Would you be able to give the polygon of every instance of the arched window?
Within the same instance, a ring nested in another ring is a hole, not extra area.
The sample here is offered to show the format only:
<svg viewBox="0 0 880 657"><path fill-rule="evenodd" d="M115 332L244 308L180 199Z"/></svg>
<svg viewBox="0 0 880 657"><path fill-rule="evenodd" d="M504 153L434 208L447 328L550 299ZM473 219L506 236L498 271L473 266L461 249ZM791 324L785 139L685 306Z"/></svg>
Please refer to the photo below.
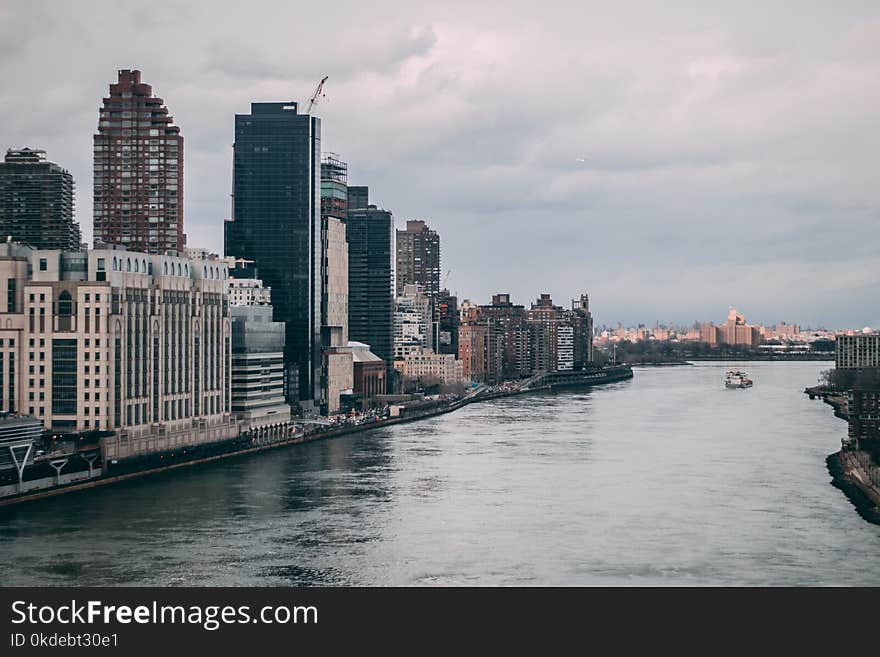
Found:
<svg viewBox="0 0 880 657"><path fill-rule="evenodd" d="M129 258L127 258L126 270L127 272L131 272L132 269L131 264L131 259Z"/></svg>
<svg viewBox="0 0 880 657"><path fill-rule="evenodd" d="M71 294L65 290L59 294L57 307L58 321L58 330L64 332L70 331L73 327L72 317L74 309Z"/></svg>
<svg viewBox="0 0 880 657"><path fill-rule="evenodd" d="M68 316L72 315L73 307L72 297L68 291L62 291L59 296L58 307L58 316Z"/></svg>
<svg viewBox="0 0 880 657"><path fill-rule="evenodd" d="M165 262L163 268L164 275L168 275L168 264L169 263Z"/></svg>
<svg viewBox="0 0 880 657"><path fill-rule="evenodd" d="M135 260L134 266L134 270L135 272L139 272L139 261Z"/></svg>
<svg viewBox="0 0 880 657"><path fill-rule="evenodd" d="M114 257L113 260L113 270L116 271L118 267L118 261L116 257Z"/></svg>

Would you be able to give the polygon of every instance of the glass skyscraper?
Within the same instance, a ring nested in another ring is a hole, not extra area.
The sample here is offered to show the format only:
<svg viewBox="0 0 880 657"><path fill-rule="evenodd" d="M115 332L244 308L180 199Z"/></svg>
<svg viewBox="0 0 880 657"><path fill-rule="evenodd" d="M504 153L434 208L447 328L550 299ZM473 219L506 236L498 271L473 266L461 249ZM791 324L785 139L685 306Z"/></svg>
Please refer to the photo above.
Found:
<svg viewBox="0 0 880 657"><path fill-rule="evenodd" d="M285 362L288 402L310 409L321 400L321 301L322 297L320 183L321 123L319 118L297 112L297 102L251 103L251 113L235 116L232 219L225 224L225 255L253 260L266 286L271 287L275 321L285 321Z"/></svg>
<svg viewBox="0 0 880 657"><path fill-rule="evenodd" d="M355 195L349 194L349 207L346 220L349 262L349 336L351 340L366 343L374 354L384 360L390 375L393 367L394 301L393 267L394 249L394 225L392 213L368 204L368 192L366 187L349 188L349 193L353 189L358 190Z"/></svg>

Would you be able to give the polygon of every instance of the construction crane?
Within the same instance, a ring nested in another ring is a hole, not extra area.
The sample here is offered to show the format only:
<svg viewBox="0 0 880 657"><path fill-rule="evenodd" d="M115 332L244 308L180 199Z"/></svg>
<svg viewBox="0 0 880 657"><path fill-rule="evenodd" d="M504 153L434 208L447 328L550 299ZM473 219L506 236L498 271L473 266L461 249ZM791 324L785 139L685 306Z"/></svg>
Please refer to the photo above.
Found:
<svg viewBox="0 0 880 657"><path fill-rule="evenodd" d="M316 106L320 97L324 97L323 92L322 94L323 87L329 76L326 76L321 79L316 88L313 94L309 100L305 113L310 114L312 109Z"/></svg>
<svg viewBox="0 0 880 657"><path fill-rule="evenodd" d="M450 275L452 273L451 270L447 270L442 280L441 285L440 284L441 289L445 289Z"/></svg>

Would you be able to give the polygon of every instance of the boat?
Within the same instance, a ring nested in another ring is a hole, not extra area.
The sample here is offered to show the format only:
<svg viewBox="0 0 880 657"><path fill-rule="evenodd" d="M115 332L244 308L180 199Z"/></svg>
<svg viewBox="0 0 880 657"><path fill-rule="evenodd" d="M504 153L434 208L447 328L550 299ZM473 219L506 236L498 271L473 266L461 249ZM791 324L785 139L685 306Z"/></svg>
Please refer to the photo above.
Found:
<svg viewBox="0 0 880 657"><path fill-rule="evenodd" d="M737 370L731 370L727 372L725 382L725 387L729 389L735 389L748 388L752 387L753 383L746 372Z"/></svg>

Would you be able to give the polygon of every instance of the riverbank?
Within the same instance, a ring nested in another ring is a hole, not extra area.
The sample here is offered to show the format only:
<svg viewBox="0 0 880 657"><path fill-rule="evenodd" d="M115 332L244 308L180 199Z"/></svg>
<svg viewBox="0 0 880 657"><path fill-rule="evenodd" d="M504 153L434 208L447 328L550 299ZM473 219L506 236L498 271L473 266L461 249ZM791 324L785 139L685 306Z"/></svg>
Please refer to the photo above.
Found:
<svg viewBox="0 0 880 657"><path fill-rule="evenodd" d="M847 421L849 420L847 405L847 396L845 392L833 390L820 386L806 387L804 392L812 400L818 397L825 403L831 406L834 412L835 417Z"/></svg>
<svg viewBox="0 0 880 657"><path fill-rule="evenodd" d="M842 450L827 456L826 464L832 477L832 485L841 490L853 505L861 517L871 523L880 525L880 490L869 481L862 469L862 464L857 456Z"/></svg>
<svg viewBox="0 0 880 657"><path fill-rule="evenodd" d="M841 490L853 505L861 517L874 524L880 524L880 489L869 474L868 469L877 470L869 454L863 451L850 448L842 447L840 451L830 454L826 459L827 468L832 477L832 485ZM847 398L845 393L820 386L806 387L804 391L811 400L819 398L825 403L832 407L835 417L849 421Z"/></svg>
<svg viewBox="0 0 880 657"><path fill-rule="evenodd" d="M500 398L539 392L551 392L560 388L602 385L632 378L632 369L627 366L618 366L599 371L585 372L579 376L572 372L562 383L554 373L546 375L547 381L533 376L532 384L518 388L501 389L494 387L476 390L461 398L398 416L357 424L348 424L331 428L319 428L260 444L242 447L232 440L213 446L209 444L201 446L204 452L218 452L200 456L186 458L172 453L166 456L182 458L179 462L170 462L157 467L148 467L118 474L106 467L96 468L94 477L62 484L56 479L45 482L44 487L6 496L0 499L0 507L24 503L58 495L79 491L220 460L250 455L259 452L312 442L416 421L453 412L467 405ZM166 454L153 454L152 461L165 459Z"/></svg>

